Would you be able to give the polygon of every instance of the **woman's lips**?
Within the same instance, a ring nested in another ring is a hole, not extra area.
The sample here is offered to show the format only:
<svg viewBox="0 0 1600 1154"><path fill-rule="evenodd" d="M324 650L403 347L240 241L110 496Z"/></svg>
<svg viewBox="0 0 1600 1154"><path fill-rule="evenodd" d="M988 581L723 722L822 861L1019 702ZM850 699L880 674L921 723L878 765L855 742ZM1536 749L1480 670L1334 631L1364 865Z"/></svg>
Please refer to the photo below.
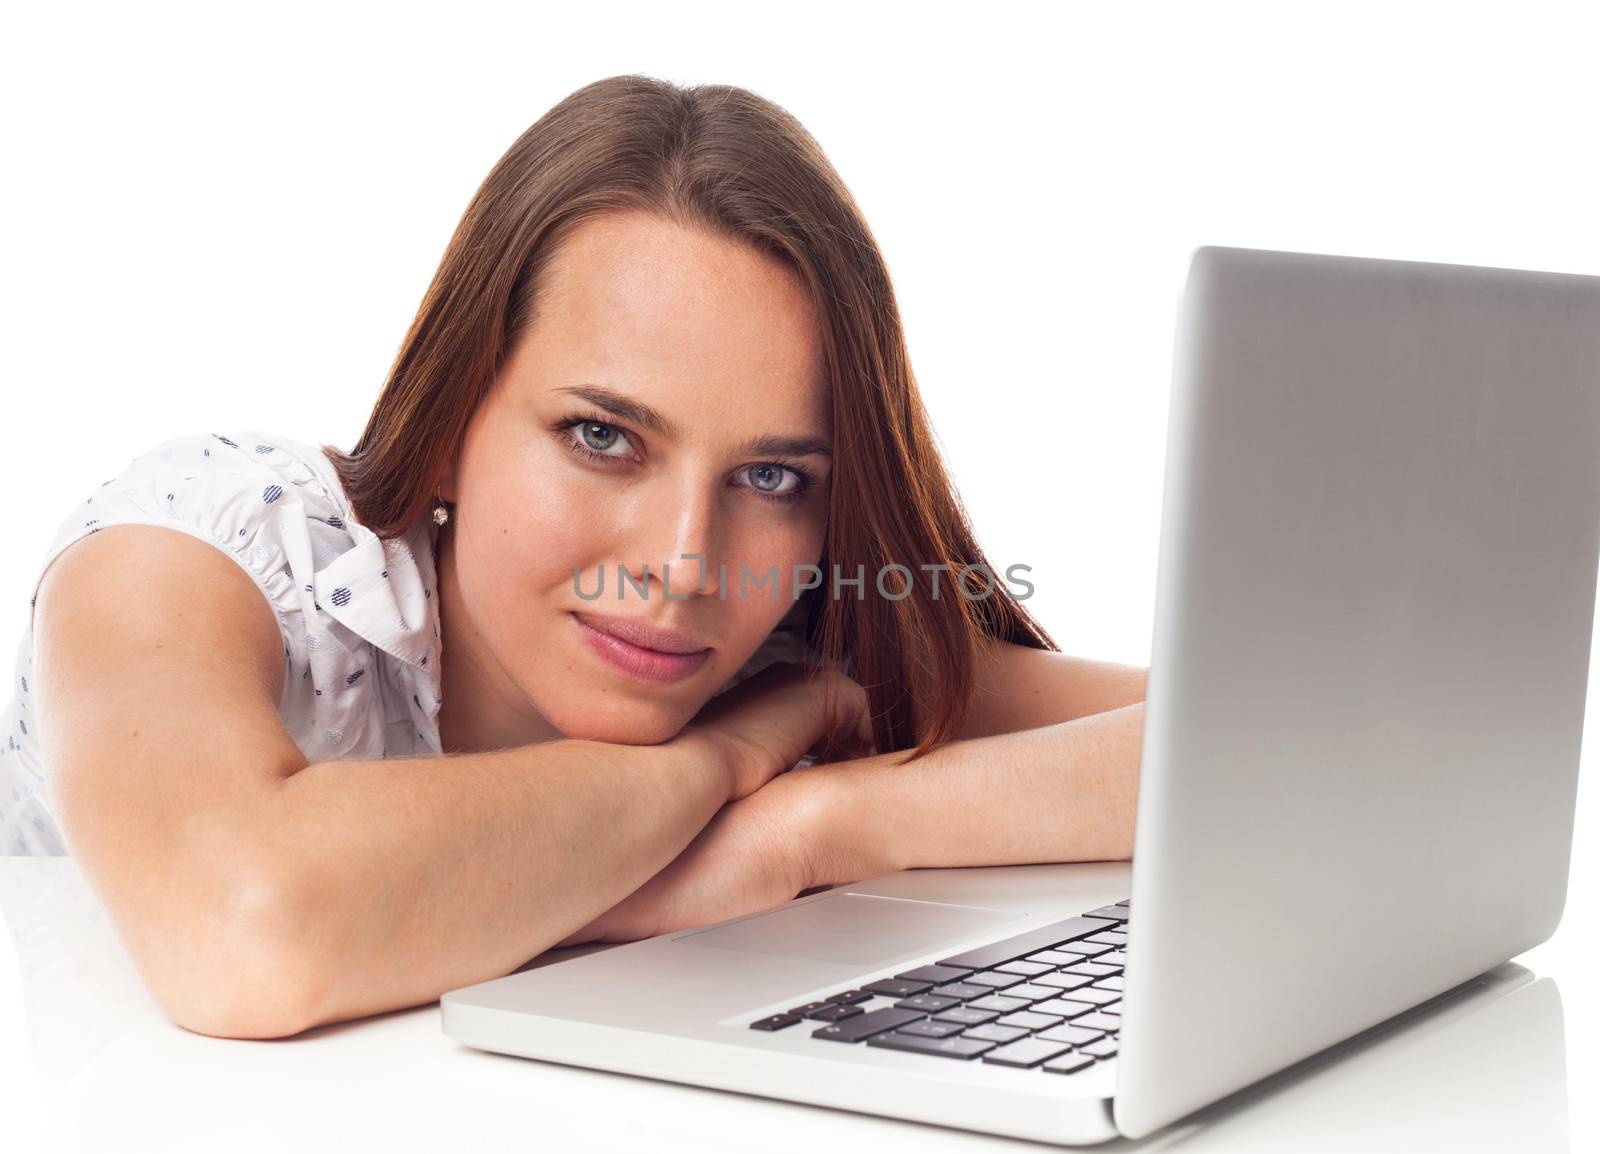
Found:
<svg viewBox="0 0 1600 1154"><path fill-rule="evenodd" d="M614 668L640 680L661 683L670 683L689 677L700 669L710 655L709 648L686 654L667 653L633 644L593 626L576 613L572 616L590 649Z"/></svg>

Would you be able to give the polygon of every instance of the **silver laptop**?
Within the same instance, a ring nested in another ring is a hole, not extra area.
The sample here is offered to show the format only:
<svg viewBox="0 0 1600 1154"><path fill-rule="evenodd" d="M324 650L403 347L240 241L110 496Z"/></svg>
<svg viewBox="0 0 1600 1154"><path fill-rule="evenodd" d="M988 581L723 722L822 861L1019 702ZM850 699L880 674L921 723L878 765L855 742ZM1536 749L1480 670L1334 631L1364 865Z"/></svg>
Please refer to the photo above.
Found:
<svg viewBox="0 0 1600 1154"><path fill-rule="evenodd" d="M809 894L774 910L579 954L557 950L514 974L448 993L441 1001L444 1033L478 1049L1071 1146L1147 1134L1468 981L1549 937L1565 901L1600 546L1600 277L1204 246L1192 255L1177 332L1134 861L905 871Z"/></svg>

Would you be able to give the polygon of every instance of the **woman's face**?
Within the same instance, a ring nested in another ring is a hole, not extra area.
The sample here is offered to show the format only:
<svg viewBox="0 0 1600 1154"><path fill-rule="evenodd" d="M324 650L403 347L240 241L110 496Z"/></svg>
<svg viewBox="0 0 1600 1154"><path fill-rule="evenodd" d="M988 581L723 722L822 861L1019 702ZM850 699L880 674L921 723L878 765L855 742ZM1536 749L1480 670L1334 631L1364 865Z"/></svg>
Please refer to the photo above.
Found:
<svg viewBox="0 0 1600 1154"><path fill-rule="evenodd" d="M738 243L638 212L586 221L553 255L542 276L536 317L469 425L460 455L440 488L454 510L440 543L446 711L465 694L484 748L561 736L652 744L672 737L741 666L793 604L795 566L819 563L826 523L831 433L814 312L797 277L783 265ZM667 659L607 639L581 623L621 619L684 635L702 653Z"/></svg>

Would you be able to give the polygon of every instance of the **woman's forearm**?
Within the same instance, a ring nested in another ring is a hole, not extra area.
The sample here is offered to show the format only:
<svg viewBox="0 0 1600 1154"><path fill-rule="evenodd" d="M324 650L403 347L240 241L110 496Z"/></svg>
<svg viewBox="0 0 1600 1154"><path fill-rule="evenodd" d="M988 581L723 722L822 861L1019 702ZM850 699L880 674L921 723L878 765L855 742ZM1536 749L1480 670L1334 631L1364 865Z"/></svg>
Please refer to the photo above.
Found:
<svg viewBox="0 0 1600 1154"><path fill-rule="evenodd" d="M954 742L904 766L905 751L813 767L801 772L816 776L818 828L812 866L815 885L852 882L901 869L1131 859L1144 710L1142 702L1048 726Z"/></svg>
<svg viewBox="0 0 1600 1154"><path fill-rule="evenodd" d="M539 745L476 754L313 763L285 780L271 818L252 835L251 861L274 855L282 864L261 870L264 912L233 935L247 958L252 934L261 957L287 971L290 983L275 1007L229 1006L231 974L195 974L194 981L210 985L217 1017L225 1034L272 1035L435 1000L446 990L508 973L617 902L674 859L728 799L728 771L703 747L683 740L641 747L564 739Z"/></svg>

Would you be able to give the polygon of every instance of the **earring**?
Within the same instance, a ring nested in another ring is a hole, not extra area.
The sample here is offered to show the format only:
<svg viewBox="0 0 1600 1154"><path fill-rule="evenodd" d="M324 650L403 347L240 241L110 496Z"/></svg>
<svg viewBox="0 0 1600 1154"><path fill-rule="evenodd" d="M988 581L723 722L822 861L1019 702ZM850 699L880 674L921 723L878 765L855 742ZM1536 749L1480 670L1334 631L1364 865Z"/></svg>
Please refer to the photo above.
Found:
<svg viewBox="0 0 1600 1154"><path fill-rule="evenodd" d="M449 520L451 514L436 491L436 501L438 502L434 508L432 513L434 524L442 526Z"/></svg>

